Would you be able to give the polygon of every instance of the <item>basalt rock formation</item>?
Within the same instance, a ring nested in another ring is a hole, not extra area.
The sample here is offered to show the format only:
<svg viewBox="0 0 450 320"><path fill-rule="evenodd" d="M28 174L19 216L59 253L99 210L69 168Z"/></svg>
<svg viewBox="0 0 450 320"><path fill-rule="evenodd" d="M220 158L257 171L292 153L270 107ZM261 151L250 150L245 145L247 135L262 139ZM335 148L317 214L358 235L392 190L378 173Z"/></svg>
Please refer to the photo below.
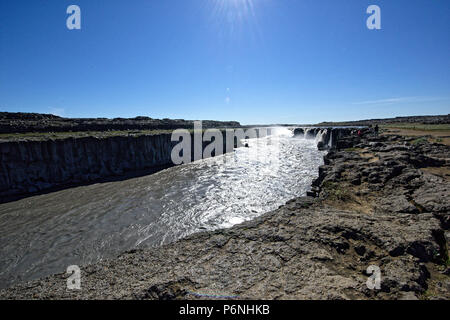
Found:
<svg viewBox="0 0 450 320"><path fill-rule="evenodd" d="M430 143L416 144L411 140L400 137L373 136L365 131L361 137L355 136L341 137L334 150L328 153L310 196L293 199L285 205L256 219L228 229L200 233L159 248L130 251L114 259L82 267L82 290L66 290L67 274L55 275L0 291L1 299L209 299L218 295L246 299L450 299L450 291L448 242L449 238L449 147ZM381 274L380 288L368 288L368 266L379 266Z"/></svg>
<svg viewBox="0 0 450 320"><path fill-rule="evenodd" d="M0 199L7 199L12 196L31 193L45 190L58 186L96 181L100 178L122 175L127 172L151 168L165 167L171 164L171 151L174 144L171 140L171 134L160 134L158 135L145 135L136 137L120 136L100 139L93 137L63 139L39 141L17 141L0 143Z"/></svg>
<svg viewBox="0 0 450 320"><path fill-rule="evenodd" d="M101 179L125 179L131 174L148 174L174 165L171 156L172 150L179 141L171 141L172 136L169 132L159 134L131 135L123 135L99 138L95 137L69 138L50 140L29 140L0 142L0 203L39 192L63 187L95 182ZM194 144L194 138L191 133L191 151L193 160ZM228 149L224 138L222 151L226 153ZM209 143L202 142L203 151Z"/></svg>

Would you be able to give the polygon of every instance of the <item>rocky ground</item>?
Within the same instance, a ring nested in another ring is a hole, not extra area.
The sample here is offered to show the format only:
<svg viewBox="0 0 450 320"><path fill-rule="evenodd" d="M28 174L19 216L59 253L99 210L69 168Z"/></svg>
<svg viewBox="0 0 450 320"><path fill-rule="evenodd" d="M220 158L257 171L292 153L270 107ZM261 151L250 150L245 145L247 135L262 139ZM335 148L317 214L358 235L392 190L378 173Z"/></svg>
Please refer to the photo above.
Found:
<svg viewBox="0 0 450 320"><path fill-rule="evenodd" d="M196 234L172 244L158 248L128 252L114 259L83 267L81 272L82 290L66 290L67 274L60 274L0 291L0 299L204 299L227 297L239 299L450 299L450 268L448 247L450 200L449 179L450 147L398 136L373 136L367 133L362 137L353 136L340 140L336 150L329 153L309 196L295 199L283 206L254 220L228 229ZM381 289L373 290L367 287L367 268L372 265L381 267Z"/></svg>

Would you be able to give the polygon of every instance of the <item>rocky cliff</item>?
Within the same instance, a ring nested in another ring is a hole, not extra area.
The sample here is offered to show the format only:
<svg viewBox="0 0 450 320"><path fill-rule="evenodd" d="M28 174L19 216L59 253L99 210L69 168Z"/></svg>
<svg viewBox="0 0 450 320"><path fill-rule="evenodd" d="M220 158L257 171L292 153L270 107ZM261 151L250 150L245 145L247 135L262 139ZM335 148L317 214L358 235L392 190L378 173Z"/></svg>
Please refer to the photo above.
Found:
<svg viewBox="0 0 450 320"><path fill-rule="evenodd" d="M17 141L0 143L0 198L5 199L9 196L35 192L66 184L74 184L94 181L100 178L121 174L130 171L167 166L171 163L170 153L173 145L170 134L136 136L134 137L120 136L100 139L93 137L38 141Z"/></svg>
<svg viewBox="0 0 450 320"><path fill-rule="evenodd" d="M60 187L71 186L98 181L105 178L114 178L123 179L132 173L136 174L144 170L143 174L153 172L173 165L171 154L173 147L179 142L172 142L170 132L150 135L127 135L97 138L93 137L71 138L51 140L32 140L10 141L0 143L0 203L38 192ZM222 150L227 151L225 138ZM194 151L192 136L191 143L191 151ZM209 144L204 141L203 149Z"/></svg>

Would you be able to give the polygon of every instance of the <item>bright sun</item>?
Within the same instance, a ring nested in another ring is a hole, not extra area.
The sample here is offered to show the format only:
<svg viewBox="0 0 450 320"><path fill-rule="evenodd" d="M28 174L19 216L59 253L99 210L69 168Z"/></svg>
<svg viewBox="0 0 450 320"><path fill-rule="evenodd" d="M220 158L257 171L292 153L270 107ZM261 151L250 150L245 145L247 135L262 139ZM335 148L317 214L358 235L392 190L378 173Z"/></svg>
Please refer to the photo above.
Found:
<svg viewBox="0 0 450 320"><path fill-rule="evenodd" d="M221 33L226 33L234 37L245 32L256 33L257 28L257 21L255 11L255 0L215 0L207 2L208 10L211 14L212 23L218 25Z"/></svg>

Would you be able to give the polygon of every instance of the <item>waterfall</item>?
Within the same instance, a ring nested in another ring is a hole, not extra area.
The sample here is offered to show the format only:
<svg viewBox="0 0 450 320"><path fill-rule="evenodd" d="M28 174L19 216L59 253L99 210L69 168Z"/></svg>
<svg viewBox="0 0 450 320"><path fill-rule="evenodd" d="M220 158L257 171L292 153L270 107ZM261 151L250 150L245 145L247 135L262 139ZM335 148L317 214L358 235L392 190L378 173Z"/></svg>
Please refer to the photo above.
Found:
<svg viewBox="0 0 450 320"><path fill-rule="evenodd" d="M330 129L330 134L328 143L328 147L331 148L332 148L333 144L333 129Z"/></svg>
<svg viewBox="0 0 450 320"><path fill-rule="evenodd" d="M325 143L324 139L326 138L327 130L328 129L319 129L318 132L315 137L316 142L319 143L321 142L325 144Z"/></svg>
<svg viewBox="0 0 450 320"><path fill-rule="evenodd" d="M307 139L311 139L315 137L315 133L313 128L309 128L307 129L306 129L304 138L305 137Z"/></svg>
<svg viewBox="0 0 450 320"><path fill-rule="evenodd" d="M356 128L352 127L321 127L298 127L290 130L294 132L294 138L314 139L317 144L318 150L324 150L331 149L336 147L341 137L351 135L353 130Z"/></svg>
<svg viewBox="0 0 450 320"><path fill-rule="evenodd" d="M318 148L322 150L324 149L328 149L332 148L333 144L332 134L333 128L320 128L306 127L304 128L295 128L293 131L296 138L310 139L310 140L314 139L317 144Z"/></svg>

